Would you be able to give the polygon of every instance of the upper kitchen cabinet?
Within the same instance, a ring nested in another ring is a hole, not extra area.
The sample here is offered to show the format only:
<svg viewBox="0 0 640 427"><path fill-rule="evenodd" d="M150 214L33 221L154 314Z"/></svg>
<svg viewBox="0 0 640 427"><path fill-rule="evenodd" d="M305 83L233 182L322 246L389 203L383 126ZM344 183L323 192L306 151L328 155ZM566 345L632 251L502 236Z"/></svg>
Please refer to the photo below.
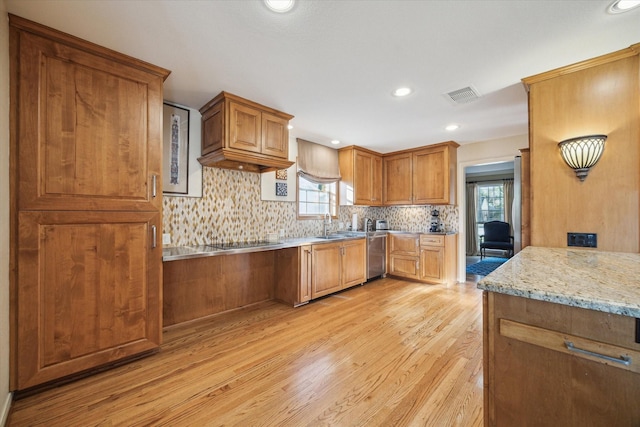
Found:
<svg viewBox="0 0 640 427"><path fill-rule="evenodd" d="M453 142L447 142L413 152L412 156L413 168L412 172L413 186L413 204L456 204L455 192L457 151L458 144Z"/></svg>
<svg viewBox="0 0 640 427"><path fill-rule="evenodd" d="M35 27L28 21L12 16L15 40L12 56L12 74L14 78L14 140L18 145L13 157L21 176L17 189L19 209L32 210L145 210L162 208L161 199L162 105L163 81L168 74L166 70L94 45L78 38L63 38L57 32L39 26Z"/></svg>
<svg viewBox="0 0 640 427"><path fill-rule="evenodd" d="M352 146L339 149L339 163L341 176L340 193L340 200L342 204L349 204L371 206L382 206L382 155L356 146Z"/></svg>
<svg viewBox="0 0 640 427"><path fill-rule="evenodd" d="M409 151L399 154L384 156L384 205L409 205L413 203L412 176L412 155Z"/></svg>
<svg viewBox="0 0 640 427"><path fill-rule="evenodd" d="M288 128L288 122L293 116L234 95L226 92L222 92L199 110L202 115L202 156L198 160L205 166L211 166L257 172L275 168L280 169L287 168L293 164L288 158L289 137Z"/></svg>
<svg viewBox="0 0 640 427"><path fill-rule="evenodd" d="M457 151L458 143L450 141L416 149L393 153L384 156L384 205L408 205L412 204L421 205L428 204L433 205L456 204L455 192Z"/></svg>

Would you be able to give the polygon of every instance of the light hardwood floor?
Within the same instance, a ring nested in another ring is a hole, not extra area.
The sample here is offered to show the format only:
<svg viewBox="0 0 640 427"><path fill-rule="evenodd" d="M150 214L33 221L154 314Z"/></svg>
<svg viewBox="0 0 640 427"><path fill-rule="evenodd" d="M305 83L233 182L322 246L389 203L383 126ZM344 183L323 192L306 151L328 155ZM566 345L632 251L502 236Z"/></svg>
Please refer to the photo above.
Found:
<svg viewBox="0 0 640 427"><path fill-rule="evenodd" d="M295 309L276 302L265 303L165 330L163 349L157 354L84 379L13 402L8 426L144 426L148 425L191 426L209 425L272 426L480 426L482 422L482 335L481 294L473 282L448 286L421 284L386 278L336 294Z"/></svg>

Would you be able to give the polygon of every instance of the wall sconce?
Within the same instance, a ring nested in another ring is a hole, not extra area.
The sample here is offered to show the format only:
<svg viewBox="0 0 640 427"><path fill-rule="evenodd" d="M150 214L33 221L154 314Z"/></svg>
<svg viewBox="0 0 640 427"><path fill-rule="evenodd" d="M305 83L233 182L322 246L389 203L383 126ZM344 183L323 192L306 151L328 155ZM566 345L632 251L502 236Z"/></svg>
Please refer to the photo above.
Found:
<svg viewBox="0 0 640 427"><path fill-rule="evenodd" d="M596 164L602 155L604 148L604 144L607 138L607 135L588 135L569 139L563 141L558 144L562 157L569 167L574 168L576 175L583 182L588 174L590 168Z"/></svg>

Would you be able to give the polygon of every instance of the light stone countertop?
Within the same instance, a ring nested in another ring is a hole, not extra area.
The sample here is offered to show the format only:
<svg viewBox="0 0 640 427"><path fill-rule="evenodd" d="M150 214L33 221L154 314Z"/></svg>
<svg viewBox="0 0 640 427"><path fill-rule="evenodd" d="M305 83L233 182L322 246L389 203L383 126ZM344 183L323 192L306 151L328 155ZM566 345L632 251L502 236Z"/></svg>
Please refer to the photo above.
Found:
<svg viewBox="0 0 640 427"><path fill-rule="evenodd" d="M478 288L483 290L599 311L633 317L640 318L640 253L599 252L594 250L533 247L529 246L478 282Z"/></svg>

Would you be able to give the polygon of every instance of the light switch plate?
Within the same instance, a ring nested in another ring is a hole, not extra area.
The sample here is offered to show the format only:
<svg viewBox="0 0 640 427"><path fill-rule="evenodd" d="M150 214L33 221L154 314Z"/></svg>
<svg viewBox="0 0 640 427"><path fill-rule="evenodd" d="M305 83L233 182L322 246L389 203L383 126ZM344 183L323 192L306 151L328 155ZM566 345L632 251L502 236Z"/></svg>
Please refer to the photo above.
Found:
<svg viewBox="0 0 640 427"><path fill-rule="evenodd" d="M165 245L171 244L171 237L170 233L163 233L162 238L162 244Z"/></svg>

